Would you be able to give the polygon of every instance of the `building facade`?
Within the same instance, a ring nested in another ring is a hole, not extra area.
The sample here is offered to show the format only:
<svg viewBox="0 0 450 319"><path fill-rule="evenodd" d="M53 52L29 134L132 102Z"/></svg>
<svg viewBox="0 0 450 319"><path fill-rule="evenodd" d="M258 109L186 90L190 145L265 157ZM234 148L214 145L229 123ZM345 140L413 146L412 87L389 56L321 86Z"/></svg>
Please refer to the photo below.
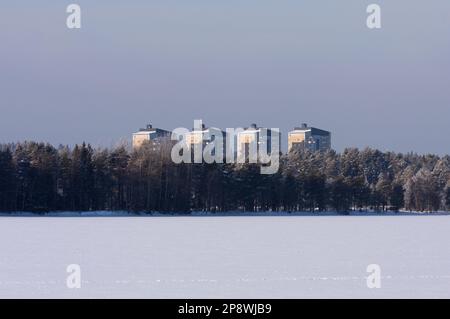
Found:
<svg viewBox="0 0 450 319"><path fill-rule="evenodd" d="M219 138L219 135L222 139L221 143L217 143L217 146L221 148L221 153L224 157L226 153L226 134L222 130L215 128L209 128L202 124L201 123L201 128L195 128L185 134L184 139L187 145L193 150L197 145L198 149L204 151L205 147L212 143L216 144L215 143L215 139ZM215 144L211 152L211 155L215 156L219 154Z"/></svg>
<svg viewBox="0 0 450 319"><path fill-rule="evenodd" d="M288 152L296 150L321 151L326 151L331 149L331 132L311 127L304 123L299 127L295 127L288 135Z"/></svg>
<svg viewBox="0 0 450 319"><path fill-rule="evenodd" d="M134 133L133 132L132 143L133 148L137 148L141 147L144 142L149 141L155 141L153 142L159 143L164 139L170 139L171 132L161 129L157 128L153 128L152 124L148 124L145 128L141 128L138 132Z"/></svg>
<svg viewBox="0 0 450 319"><path fill-rule="evenodd" d="M252 124L247 128L237 134L237 154L238 158L243 158L246 160L248 160L251 153L254 152L253 154L259 154L261 150L266 152L271 155L273 147L272 142L272 137L275 133L270 129L258 127L256 124ZM281 134L278 134L278 150L281 143ZM260 149L261 147L265 147L265 150Z"/></svg>

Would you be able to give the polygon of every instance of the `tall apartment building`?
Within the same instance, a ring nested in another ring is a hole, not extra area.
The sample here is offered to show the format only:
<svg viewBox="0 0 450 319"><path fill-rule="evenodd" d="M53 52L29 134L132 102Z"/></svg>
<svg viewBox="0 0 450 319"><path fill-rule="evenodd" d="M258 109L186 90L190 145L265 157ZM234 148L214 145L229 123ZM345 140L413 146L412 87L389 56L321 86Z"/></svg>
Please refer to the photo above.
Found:
<svg viewBox="0 0 450 319"><path fill-rule="evenodd" d="M323 151L331 149L331 132L323 130L312 127L308 127L307 123L303 123L300 127L295 127L293 131L289 132L288 137L288 152L295 150Z"/></svg>
<svg viewBox="0 0 450 319"><path fill-rule="evenodd" d="M243 131L237 134L237 157L245 157L246 161L249 157L250 151L253 148L258 154L261 146L265 144L267 154L272 154L272 139L273 131L270 129L266 129L259 127L255 124L251 124L251 126ZM279 134L278 139L279 147L281 144L281 134ZM265 132L265 136L263 136L263 129Z"/></svg>
<svg viewBox="0 0 450 319"><path fill-rule="evenodd" d="M134 133L133 132L132 142L133 148L137 148L141 146L146 141L162 142L160 141L165 138L170 139L171 132L161 129L157 128L153 128L152 124L148 124L145 128L141 128L138 132Z"/></svg>
<svg viewBox="0 0 450 319"><path fill-rule="evenodd" d="M208 144L213 143L218 136L222 136L222 153L224 157L226 153L226 133L216 128L209 128L202 124L201 128L193 128L192 130L185 134L185 141L189 147L193 148L197 145L201 145L201 150L203 150ZM214 148L212 152L212 156L216 154L217 150Z"/></svg>

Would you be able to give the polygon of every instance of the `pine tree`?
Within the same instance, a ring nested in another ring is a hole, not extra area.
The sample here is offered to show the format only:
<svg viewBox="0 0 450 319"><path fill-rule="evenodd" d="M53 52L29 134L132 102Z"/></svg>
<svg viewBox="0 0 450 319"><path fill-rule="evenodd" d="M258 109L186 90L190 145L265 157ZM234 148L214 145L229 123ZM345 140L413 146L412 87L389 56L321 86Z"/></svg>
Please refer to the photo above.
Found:
<svg viewBox="0 0 450 319"><path fill-rule="evenodd" d="M445 191L445 197L446 209L447 211L450 210L450 180L447 184Z"/></svg>
<svg viewBox="0 0 450 319"><path fill-rule="evenodd" d="M381 178L380 176L377 183L376 182L375 190L377 194L378 201L377 206L380 204L382 208L382 211L385 211L389 201L392 191L391 181L388 177L387 174L383 173L385 174L381 174Z"/></svg>
<svg viewBox="0 0 450 319"><path fill-rule="evenodd" d="M14 174L14 166L13 159L10 147L6 146L0 146L0 211L10 211L15 209L15 203L14 199L16 196L16 182Z"/></svg>
<svg viewBox="0 0 450 319"><path fill-rule="evenodd" d="M398 211L402 208L403 208L405 203L404 200L404 191L403 186L398 184L394 184L392 188L392 192L391 192L389 200L391 207L394 211Z"/></svg>

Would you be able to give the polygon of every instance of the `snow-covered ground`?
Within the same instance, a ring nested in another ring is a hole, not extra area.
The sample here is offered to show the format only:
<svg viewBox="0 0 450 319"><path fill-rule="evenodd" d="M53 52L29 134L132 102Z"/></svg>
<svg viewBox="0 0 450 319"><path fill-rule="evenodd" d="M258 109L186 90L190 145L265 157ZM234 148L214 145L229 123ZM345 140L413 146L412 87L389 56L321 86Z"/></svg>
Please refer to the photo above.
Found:
<svg viewBox="0 0 450 319"><path fill-rule="evenodd" d="M329 298L371 298L450 297L450 216L309 216L205 217L0 217L0 298L22 297L39 298L53 297L70 298L130 297L143 298ZM66 266L77 263L81 268L81 289L69 289L66 285ZM366 283L366 266L377 263L381 268L381 289L368 289Z"/></svg>

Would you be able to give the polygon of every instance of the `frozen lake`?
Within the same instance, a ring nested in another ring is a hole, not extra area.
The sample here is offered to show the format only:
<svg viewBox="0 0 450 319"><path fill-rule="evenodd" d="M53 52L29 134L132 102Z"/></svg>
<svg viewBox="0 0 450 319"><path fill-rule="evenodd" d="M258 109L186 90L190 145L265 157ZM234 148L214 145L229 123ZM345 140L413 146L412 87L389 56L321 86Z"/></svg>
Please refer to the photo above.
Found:
<svg viewBox="0 0 450 319"><path fill-rule="evenodd" d="M450 216L363 216L291 217L87 217L80 218L0 217L0 298L24 297L31 298L59 297L64 298L229 298L364 298L412 298L450 297ZM381 268L381 289L368 289L366 283L366 266L377 263ZM69 289L66 285L68 264L78 264L81 268L81 289Z"/></svg>

